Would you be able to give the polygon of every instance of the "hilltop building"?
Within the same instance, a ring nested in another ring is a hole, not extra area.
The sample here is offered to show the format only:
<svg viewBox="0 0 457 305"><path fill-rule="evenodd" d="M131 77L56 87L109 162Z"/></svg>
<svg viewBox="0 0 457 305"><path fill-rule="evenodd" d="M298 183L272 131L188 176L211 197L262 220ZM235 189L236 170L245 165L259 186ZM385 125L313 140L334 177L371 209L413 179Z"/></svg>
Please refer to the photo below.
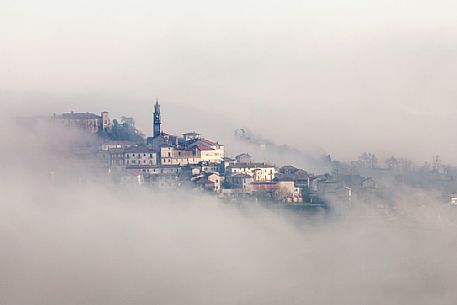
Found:
<svg viewBox="0 0 457 305"><path fill-rule="evenodd" d="M157 98L156 100L156 103L154 107L153 120L153 137L159 136L161 133L161 124L160 105Z"/></svg>
<svg viewBox="0 0 457 305"><path fill-rule="evenodd" d="M158 100L156 100L153 117L153 131L152 136L147 138L147 146L158 154L158 163L166 165L178 165L183 166L201 163L199 162L221 163L224 158L224 146L202 138L200 134L193 132L186 133L181 137L163 132L161 125L161 120L160 105Z"/></svg>
<svg viewBox="0 0 457 305"><path fill-rule="evenodd" d="M160 148L160 160L161 164L168 165L178 165L183 166L193 164L198 164L202 159L197 155L197 151L185 149L178 149L169 145L165 145Z"/></svg>
<svg viewBox="0 0 457 305"><path fill-rule="evenodd" d="M54 123L62 124L64 126L68 128L78 128L91 134L96 134L104 131L108 131L111 125L111 124L108 112L103 112L99 115L92 113L77 113L73 112L60 114L58 115L54 114L53 119Z"/></svg>
<svg viewBox="0 0 457 305"><path fill-rule="evenodd" d="M216 142L216 143L210 141L205 139L197 139L199 140L189 142L191 143L186 143L187 149L191 150L192 152L200 158L200 161L214 163L221 163L224 158L224 146Z"/></svg>

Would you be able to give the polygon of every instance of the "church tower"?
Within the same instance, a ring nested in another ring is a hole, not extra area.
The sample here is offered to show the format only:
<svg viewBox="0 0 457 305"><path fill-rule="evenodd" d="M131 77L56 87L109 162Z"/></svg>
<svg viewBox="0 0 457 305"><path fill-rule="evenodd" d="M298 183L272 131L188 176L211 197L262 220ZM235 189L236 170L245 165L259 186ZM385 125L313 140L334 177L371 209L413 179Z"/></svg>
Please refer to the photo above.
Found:
<svg viewBox="0 0 457 305"><path fill-rule="evenodd" d="M155 137L161 134L161 123L160 106L158 100L159 99L156 99L156 103L154 107L153 122L153 135L151 136Z"/></svg>

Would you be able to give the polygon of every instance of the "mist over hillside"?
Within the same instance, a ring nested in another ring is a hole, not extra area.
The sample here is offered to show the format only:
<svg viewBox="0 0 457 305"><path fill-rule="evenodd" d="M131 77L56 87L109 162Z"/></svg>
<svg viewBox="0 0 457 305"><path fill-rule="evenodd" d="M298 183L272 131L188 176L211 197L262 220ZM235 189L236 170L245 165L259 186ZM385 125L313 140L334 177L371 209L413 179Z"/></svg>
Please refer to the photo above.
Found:
<svg viewBox="0 0 457 305"><path fill-rule="evenodd" d="M439 194L432 191L421 191L405 188L397 192L388 205L379 198L367 204L353 203L350 209L335 201L330 213L298 214L266 208L253 202L236 205L224 203L212 196L184 191L170 192L136 186L116 186L97 175L97 169L75 155L74 147L87 144L87 136L77 131L51 130L44 124L31 132L15 128L1 134L3 144L0 183L3 199L0 205L0 267L0 302L7 304L152 304L279 304L328 303L351 304L452 304L457 296L452 288L457 278L457 267L453 257L456 249L457 209L441 202Z"/></svg>
<svg viewBox="0 0 457 305"><path fill-rule="evenodd" d="M334 304L343 305L456 305L457 295L457 142L455 138L457 107L457 4L456 0L414 1L335 0L321 1L272 0L190 1L99 0L59 1L1 0L0 13L0 305L220 305ZM162 166L162 146L169 161L174 151L181 161ZM186 183L167 170L188 174ZM191 132L194 137L188 141L180 135ZM192 147L202 137L208 141ZM212 151L202 160L203 150ZM153 119L157 99L159 111Z"/></svg>

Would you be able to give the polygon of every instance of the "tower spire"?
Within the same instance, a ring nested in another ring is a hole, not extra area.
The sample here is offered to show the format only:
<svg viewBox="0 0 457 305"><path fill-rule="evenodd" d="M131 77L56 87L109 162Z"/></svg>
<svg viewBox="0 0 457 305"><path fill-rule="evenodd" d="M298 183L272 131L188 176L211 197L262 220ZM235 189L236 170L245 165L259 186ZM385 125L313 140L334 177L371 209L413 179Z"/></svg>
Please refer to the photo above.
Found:
<svg viewBox="0 0 457 305"><path fill-rule="evenodd" d="M160 135L161 131L161 124L160 105L158 99L158 97L156 97L156 102L154 107L153 122L153 137Z"/></svg>

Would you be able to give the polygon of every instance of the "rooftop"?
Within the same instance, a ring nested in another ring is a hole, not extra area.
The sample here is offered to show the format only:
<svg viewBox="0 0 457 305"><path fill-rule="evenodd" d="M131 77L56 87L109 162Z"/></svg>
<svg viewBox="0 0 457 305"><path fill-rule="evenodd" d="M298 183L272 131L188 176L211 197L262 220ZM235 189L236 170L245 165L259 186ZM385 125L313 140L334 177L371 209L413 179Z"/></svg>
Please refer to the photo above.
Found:
<svg viewBox="0 0 457 305"><path fill-rule="evenodd" d="M87 113L79 113L71 112L69 113L64 113L54 116L58 119L97 119L101 118L100 116L95 114L86 112Z"/></svg>
<svg viewBox="0 0 457 305"><path fill-rule="evenodd" d="M274 168L275 166L271 164L263 163L237 163L232 165L231 164L230 168Z"/></svg>
<svg viewBox="0 0 457 305"><path fill-rule="evenodd" d="M142 165L129 165L125 168L128 169L179 169L182 168L178 165L150 165L144 164L146 165L140 164Z"/></svg>
<svg viewBox="0 0 457 305"><path fill-rule="evenodd" d="M153 150L145 146L133 146L128 148L123 152L128 153L156 153Z"/></svg>
<svg viewBox="0 0 457 305"><path fill-rule="evenodd" d="M212 147L206 144L202 143L201 143L196 142L192 144L188 147L191 148L196 148L201 151L206 150L215 150Z"/></svg>
<svg viewBox="0 0 457 305"><path fill-rule="evenodd" d="M238 174L231 175L231 177L242 178L252 178L252 177L246 174L240 173L236 173Z"/></svg>
<svg viewBox="0 0 457 305"><path fill-rule="evenodd" d="M201 135L199 133L193 132L189 132L187 133L182 134L185 136L190 136Z"/></svg>

